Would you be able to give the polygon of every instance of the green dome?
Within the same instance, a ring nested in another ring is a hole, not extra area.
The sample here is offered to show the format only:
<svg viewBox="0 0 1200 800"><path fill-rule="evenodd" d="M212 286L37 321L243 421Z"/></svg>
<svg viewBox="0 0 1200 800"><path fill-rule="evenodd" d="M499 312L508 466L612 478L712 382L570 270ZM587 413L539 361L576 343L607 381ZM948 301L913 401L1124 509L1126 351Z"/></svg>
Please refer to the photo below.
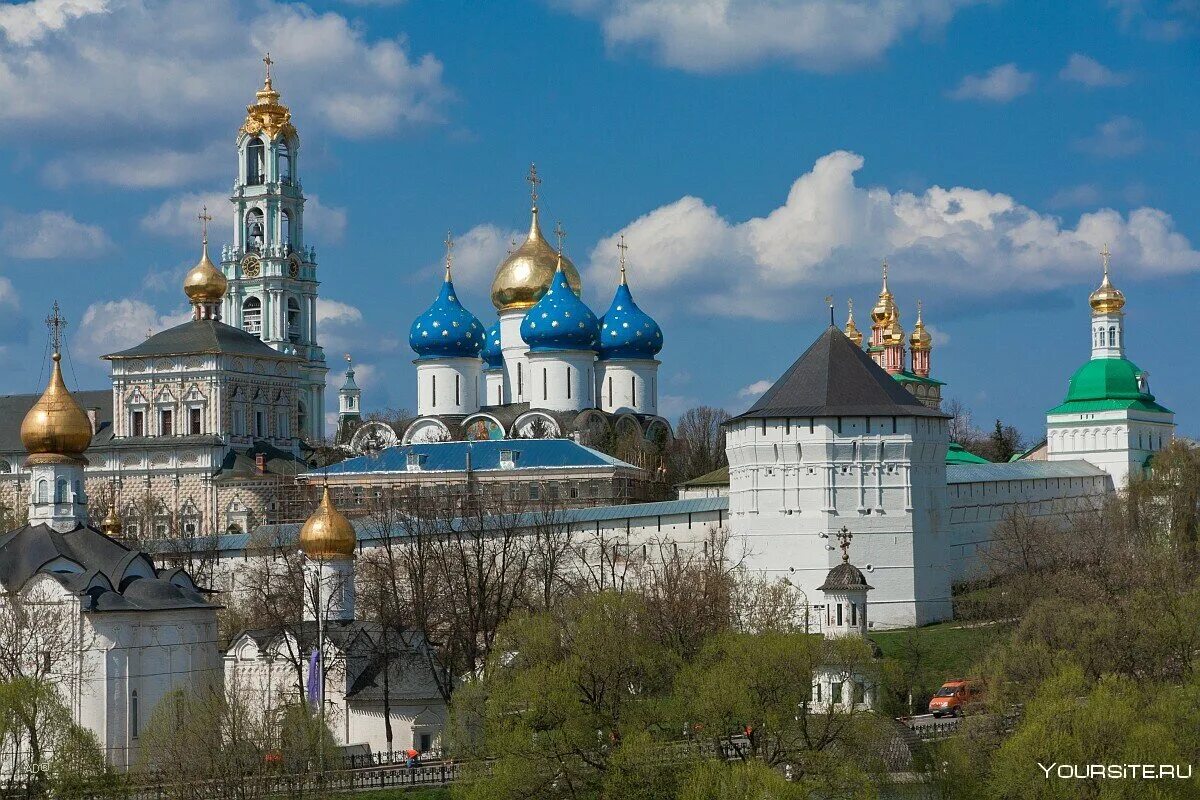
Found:
<svg viewBox="0 0 1200 800"><path fill-rule="evenodd" d="M1125 358L1097 358L1087 362L1077 370L1071 378L1067 395L1063 404L1048 413L1073 413L1130 408L1137 408L1149 411L1170 412L1157 404L1153 395L1147 390L1142 389L1137 378L1144 373L1134 364Z"/></svg>

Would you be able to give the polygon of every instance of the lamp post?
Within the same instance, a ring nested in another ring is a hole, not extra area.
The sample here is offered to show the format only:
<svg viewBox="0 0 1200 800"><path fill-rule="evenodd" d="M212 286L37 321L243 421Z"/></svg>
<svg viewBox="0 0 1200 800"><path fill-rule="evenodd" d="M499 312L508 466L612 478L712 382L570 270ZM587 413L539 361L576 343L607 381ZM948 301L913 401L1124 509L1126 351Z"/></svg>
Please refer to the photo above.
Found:
<svg viewBox="0 0 1200 800"><path fill-rule="evenodd" d="M794 584L789 578L785 577L782 580L784 584L794 589L801 594L804 604L804 630L807 635L810 631L810 614L811 608L807 594L801 587Z"/></svg>

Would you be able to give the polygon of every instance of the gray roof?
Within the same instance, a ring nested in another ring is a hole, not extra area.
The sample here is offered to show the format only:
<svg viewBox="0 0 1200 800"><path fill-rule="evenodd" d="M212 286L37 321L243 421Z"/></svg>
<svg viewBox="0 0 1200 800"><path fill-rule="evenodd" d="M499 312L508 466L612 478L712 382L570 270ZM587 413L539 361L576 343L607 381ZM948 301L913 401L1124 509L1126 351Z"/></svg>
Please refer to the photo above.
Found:
<svg viewBox="0 0 1200 800"><path fill-rule="evenodd" d="M947 484L1010 481L1055 478L1087 478L1105 476L1107 472L1085 460L1047 461L1034 461L1026 460L1014 462L946 465Z"/></svg>
<svg viewBox="0 0 1200 800"><path fill-rule="evenodd" d="M63 534L43 524L25 525L0 535L0 585L10 591L18 590L39 573L51 576L70 591L88 597L84 602L85 610L91 612L120 611L147 611L196 608L214 608L194 586L187 574L175 569L158 574L148 554L127 547L93 528L82 526ZM136 577L127 574L132 565L136 571L149 572L156 577Z"/></svg>
<svg viewBox="0 0 1200 800"><path fill-rule="evenodd" d="M842 562L829 571L823 584L818 587L818 591L837 590L869 590L875 588L868 584L864 575L858 568L847 562Z"/></svg>
<svg viewBox="0 0 1200 800"><path fill-rule="evenodd" d="M103 356L107 359L136 358L191 354L230 354L261 358L290 359L295 357L285 355L267 345L257 336L219 321L194 319L153 335L132 348Z"/></svg>
<svg viewBox="0 0 1200 800"><path fill-rule="evenodd" d="M26 415L43 393L39 392L31 394L20 394L0 396L0 452L24 452L25 448L20 438L20 427ZM91 446L95 446L112 440L113 395L111 389L72 392L72 396L84 410L97 408L97 431L93 438Z"/></svg>
<svg viewBox="0 0 1200 800"><path fill-rule="evenodd" d="M946 414L925 406L838 329L831 325L757 401L750 409L733 419L832 416L917 416L947 418Z"/></svg>

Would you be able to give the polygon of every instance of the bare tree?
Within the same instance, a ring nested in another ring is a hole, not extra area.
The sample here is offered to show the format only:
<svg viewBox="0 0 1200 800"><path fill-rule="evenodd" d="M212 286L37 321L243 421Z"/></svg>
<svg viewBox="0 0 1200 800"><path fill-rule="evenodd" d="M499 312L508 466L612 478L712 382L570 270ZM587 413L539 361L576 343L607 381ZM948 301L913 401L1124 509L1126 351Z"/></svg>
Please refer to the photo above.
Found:
<svg viewBox="0 0 1200 800"><path fill-rule="evenodd" d="M730 414L723 409L706 406L700 406L684 412L676 425L671 472L671 480L676 483L688 480L715 470L726 465L724 422L730 419Z"/></svg>

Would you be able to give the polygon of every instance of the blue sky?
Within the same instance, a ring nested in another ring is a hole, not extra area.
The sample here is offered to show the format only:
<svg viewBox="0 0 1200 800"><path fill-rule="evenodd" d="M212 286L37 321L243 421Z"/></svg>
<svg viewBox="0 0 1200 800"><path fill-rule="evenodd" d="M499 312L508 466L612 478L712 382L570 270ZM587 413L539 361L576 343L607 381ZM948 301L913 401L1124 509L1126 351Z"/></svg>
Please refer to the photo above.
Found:
<svg viewBox="0 0 1200 800"><path fill-rule="evenodd" d="M272 50L277 84L302 136L300 171L310 201L307 234L319 253L324 343L337 387L343 351L355 354L367 408L414 406L407 327L437 293L444 232L456 232L458 292L486 325L495 318L487 295L493 268L529 217L525 170L538 162L545 219L567 227L567 250L585 274L585 300L602 314L615 287L617 234L626 233L634 295L665 329L661 390L670 414L703 402L739 411L753 401L753 385L776 378L825 325L824 296L856 300L861 326L878 290L879 260L886 256L907 330L921 298L935 335L934 372L985 426L997 415L1038 437L1044 411L1061 400L1070 373L1088 356L1087 294L1099 280L1099 248L1109 241L1116 284L1126 291L1128 354L1151 375L1151 388L1179 417L1181 434L1199 435L1193 328L1200 288L1200 200L1197 195L1200 5L1190 1L1082 0L1066 3L951 0L548 0L283 3L36 0L0 7L0 392L34 391L44 370L46 308L57 298L69 317L74 386L103 387L106 366L95 357L183 318L182 274L198 257L194 217L202 201L218 207L213 239L226 239L232 222L223 200L234 175L234 134L261 78L261 52Z"/></svg>

